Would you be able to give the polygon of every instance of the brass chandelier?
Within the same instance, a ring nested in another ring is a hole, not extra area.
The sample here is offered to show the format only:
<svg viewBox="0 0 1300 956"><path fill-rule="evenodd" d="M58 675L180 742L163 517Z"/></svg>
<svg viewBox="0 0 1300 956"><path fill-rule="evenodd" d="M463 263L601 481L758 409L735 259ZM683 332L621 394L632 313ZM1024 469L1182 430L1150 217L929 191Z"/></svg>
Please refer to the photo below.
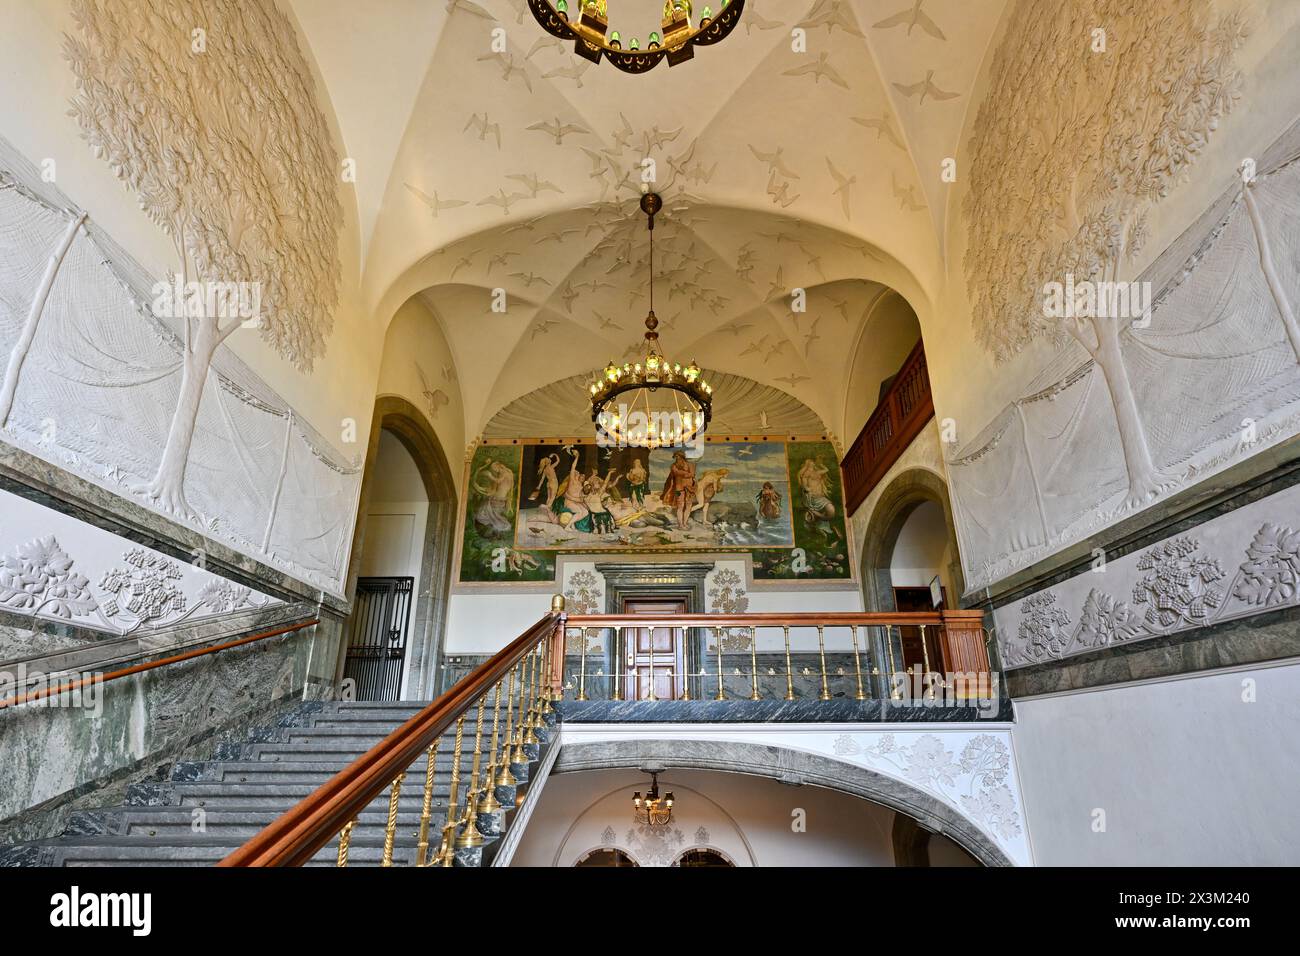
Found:
<svg viewBox="0 0 1300 956"><path fill-rule="evenodd" d="M575 52L594 63L599 63L602 57L624 72L644 73L666 58L672 67L693 58L695 47L715 44L726 38L733 30L743 11L745 0L718 0L718 13L709 5L704 6L698 20L694 19L692 0L668 0L664 3L660 31L651 31L644 50L636 37L624 42L618 30L609 31L608 0L528 0L529 6L538 22L546 32L563 40L574 39Z"/></svg>
<svg viewBox="0 0 1300 956"><path fill-rule="evenodd" d="M657 782L658 771L651 771L652 783L644 798L639 790L633 793L634 817L638 822L653 827L664 826L671 822L675 795L670 791L661 798Z"/></svg>
<svg viewBox="0 0 1300 956"><path fill-rule="evenodd" d="M599 444L650 449L689 445L704 434L711 419L712 387L701 376L701 370L693 360L686 366L670 362L659 349L658 321L654 312L654 218L662 207L662 199L656 192L642 194L640 209L647 214L650 237L649 272L649 311L645 321L645 355L640 361L620 364L612 360L589 386L593 419Z"/></svg>

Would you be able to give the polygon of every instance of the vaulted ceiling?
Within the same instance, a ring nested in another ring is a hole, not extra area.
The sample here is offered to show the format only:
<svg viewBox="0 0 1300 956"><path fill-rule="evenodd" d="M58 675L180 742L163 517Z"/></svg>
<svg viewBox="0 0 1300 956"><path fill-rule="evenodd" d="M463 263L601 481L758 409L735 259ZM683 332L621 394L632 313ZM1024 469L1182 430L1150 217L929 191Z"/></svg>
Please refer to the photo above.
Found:
<svg viewBox="0 0 1300 956"><path fill-rule="evenodd" d="M493 415L524 395L631 353L646 312L647 236L637 203L644 160L654 160L655 187L668 203L656 233L656 309L667 354L786 391L838 432L844 421L844 387L867 313L888 286L915 302L929 300L946 272L941 237L948 210L942 165L955 154L972 89L1006 0L749 0L736 33L684 65L629 77L607 64L591 65L537 27L524 0L391 0L363 5L337 0L294 0L293 6L327 86L348 155L356 164L356 195L363 242L363 290L382 320L417 294L440 322L457 366L468 435L480 434ZM661 5L657 0L611 0L611 23L626 36L649 34ZM790 296L796 288L807 290L807 312L793 311ZM504 290L506 312L492 311L494 290Z"/></svg>

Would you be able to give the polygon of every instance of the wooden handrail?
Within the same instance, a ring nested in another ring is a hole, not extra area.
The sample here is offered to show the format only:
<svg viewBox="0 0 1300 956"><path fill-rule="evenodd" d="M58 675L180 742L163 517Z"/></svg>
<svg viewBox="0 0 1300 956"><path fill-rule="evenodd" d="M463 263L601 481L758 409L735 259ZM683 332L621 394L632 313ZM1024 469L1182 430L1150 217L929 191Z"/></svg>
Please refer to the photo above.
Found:
<svg viewBox="0 0 1300 956"><path fill-rule="evenodd" d="M43 688L17 697L0 700L0 709L15 706L77 689L83 686L103 683L255 642L295 632L320 624L319 618L312 618L279 628L262 632L231 641L196 649L103 674L69 681L54 687Z"/></svg>
<svg viewBox="0 0 1300 956"><path fill-rule="evenodd" d="M982 619L981 611L935 611L931 612L838 612L822 613L804 612L782 613L631 615L568 615L565 624L567 628L636 627L758 627L787 626L796 627L837 626L889 626L940 625L952 620Z"/></svg>
<svg viewBox="0 0 1300 956"><path fill-rule="evenodd" d="M841 463L847 514L852 515L934 415L933 402L923 344L918 342L906 359Z"/></svg>
<svg viewBox="0 0 1300 956"><path fill-rule="evenodd" d="M404 772L460 717L544 637L552 638L565 621L562 603L503 649L321 786L218 864L224 867L300 866L309 860Z"/></svg>

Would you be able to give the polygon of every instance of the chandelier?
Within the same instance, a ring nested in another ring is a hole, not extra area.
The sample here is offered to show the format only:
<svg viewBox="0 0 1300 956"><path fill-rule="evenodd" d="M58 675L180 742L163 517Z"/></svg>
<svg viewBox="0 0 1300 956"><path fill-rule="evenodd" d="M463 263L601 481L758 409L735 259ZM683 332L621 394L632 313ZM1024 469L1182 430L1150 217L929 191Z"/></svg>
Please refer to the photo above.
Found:
<svg viewBox="0 0 1300 956"><path fill-rule="evenodd" d="M691 0L668 0L664 3L660 31L651 31L645 49L641 48L639 39L634 37L625 43L617 30L609 31L608 0L528 0L529 6L539 24L550 34L563 40L573 39L576 53L597 64L603 56L619 69L631 73L643 73L655 67L665 57L671 66L693 59L695 47L715 44L726 38L733 30L743 10L745 0L719 0L718 13L706 4L696 22Z"/></svg>
<svg viewBox="0 0 1300 956"><path fill-rule="evenodd" d="M662 198L656 193L648 191L641 198L640 209L647 214L650 237L649 270L649 311L645 321L645 353L639 361L620 364L612 360L589 387L592 411L598 442L605 446L645 448L649 449L689 445L704 434L711 419L712 388L701 376L701 370L694 361L685 366L671 362L659 351L658 321L654 312L654 218L662 207Z"/></svg>
<svg viewBox="0 0 1300 956"><path fill-rule="evenodd" d="M638 822L652 827L663 826L671 822L674 796L670 790L661 798L657 782L658 772L651 772L652 785L643 798L641 792L637 791L633 793L634 817Z"/></svg>

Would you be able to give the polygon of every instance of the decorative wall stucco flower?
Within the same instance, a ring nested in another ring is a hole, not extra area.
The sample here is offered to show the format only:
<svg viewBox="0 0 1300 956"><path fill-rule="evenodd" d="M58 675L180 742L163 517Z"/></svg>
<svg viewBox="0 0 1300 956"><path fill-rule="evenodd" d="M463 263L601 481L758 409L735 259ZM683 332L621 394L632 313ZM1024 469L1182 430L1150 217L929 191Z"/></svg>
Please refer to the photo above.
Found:
<svg viewBox="0 0 1300 956"><path fill-rule="evenodd" d="M15 554L4 557L0 565L0 604L15 609L52 615L64 619L91 613L96 607L96 602L90 591L88 579L73 570L74 560L64 552L54 536L50 535L17 546Z"/></svg>
<svg viewBox="0 0 1300 956"><path fill-rule="evenodd" d="M1145 618L1148 624L1168 628L1184 623L1196 625L1205 623L1209 611L1219 607L1225 596L1222 590L1212 584L1224 577L1225 573L1218 560L1197 553L1200 543L1188 537L1179 537L1162 543L1144 554L1137 564L1138 569L1150 572L1133 588L1134 603L1149 605Z"/></svg>

